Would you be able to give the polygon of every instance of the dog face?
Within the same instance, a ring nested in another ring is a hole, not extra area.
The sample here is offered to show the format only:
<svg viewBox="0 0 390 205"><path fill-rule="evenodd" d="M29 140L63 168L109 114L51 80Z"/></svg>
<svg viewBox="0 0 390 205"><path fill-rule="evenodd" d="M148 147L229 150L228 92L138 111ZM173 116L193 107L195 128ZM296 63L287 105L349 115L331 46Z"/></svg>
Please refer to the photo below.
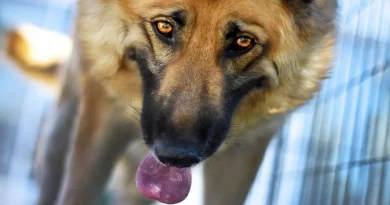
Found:
<svg viewBox="0 0 390 205"><path fill-rule="evenodd" d="M150 0L137 1L129 0L85 0L80 3L79 36L89 62L93 68L92 73L103 78L113 76L121 68L137 67L142 77L143 87L143 106L141 122L145 142L153 150L162 163L180 167L188 167L201 161L215 153L228 134L230 126L234 121L246 125L267 117L290 110L308 100L318 88L319 81L324 77L330 61L332 24L334 13L334 1L276 0Z"/></svg>

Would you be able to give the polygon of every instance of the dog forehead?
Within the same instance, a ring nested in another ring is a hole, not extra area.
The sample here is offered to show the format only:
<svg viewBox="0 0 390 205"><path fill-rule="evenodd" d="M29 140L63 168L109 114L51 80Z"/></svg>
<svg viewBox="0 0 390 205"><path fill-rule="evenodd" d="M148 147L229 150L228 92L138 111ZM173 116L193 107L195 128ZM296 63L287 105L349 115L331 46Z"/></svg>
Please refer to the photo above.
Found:
<svg viewBox="0 0 390 205"><path fill-rule="evenodd" d="M152 16L159 15L179 10L183 10L189 15L195 15L199 17L201 16L205 18L213 18L231 16L239 18L255 20L253 19L263 19L270 18L274 14L280 12L283 8L279 0L144 0L140 1L132 0L120 0L124 1L133 8L132 10L142 15Z"/></svg>

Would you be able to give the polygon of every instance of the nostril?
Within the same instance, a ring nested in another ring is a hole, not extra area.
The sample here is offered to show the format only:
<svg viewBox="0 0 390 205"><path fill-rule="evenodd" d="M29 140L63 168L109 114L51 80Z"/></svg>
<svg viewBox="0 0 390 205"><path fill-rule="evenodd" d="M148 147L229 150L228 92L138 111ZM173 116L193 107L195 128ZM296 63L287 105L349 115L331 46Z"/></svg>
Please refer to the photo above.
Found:
<svg viewBox="0 0 390 205"><path fill-rule="evenodd" d="M169 146L166 144L164 144L165 146L157 141L155 144L154 149L156 155L160 162L170 166L181 167L189 167L198 163L201 161L201 158L197 151L194 147L190 146L183 146L185 145L180 146L176 145L176 146L173 145Z"/></svg>
<svg viewBox="0 0 390 205"><path fill-rule="evenodd" d="M163 163L170 166L174 166L182 168L185 167L189 167L200 162L200 158L196 156L190 156L192 155L184 156L169 156L157 155L158 159Z"/></svg>

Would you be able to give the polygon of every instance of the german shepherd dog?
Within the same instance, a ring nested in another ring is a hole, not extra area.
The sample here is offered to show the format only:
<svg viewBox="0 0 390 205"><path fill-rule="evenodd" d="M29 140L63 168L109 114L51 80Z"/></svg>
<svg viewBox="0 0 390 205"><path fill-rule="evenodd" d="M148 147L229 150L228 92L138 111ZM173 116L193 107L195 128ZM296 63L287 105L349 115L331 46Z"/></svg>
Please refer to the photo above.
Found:
<svg viewBox="0 0 390 205"><path fill-rule="evenodd" d="M34 59L35 48L45 49L40 47L47 39L36 42L29 38L29 33L15 29L9 32L7 53L26 73L58 87L58 99L42 130L36 156L37 177L40 184L39 205L85 205L98 203L107 187L111 187L113 194L110 204L150 204L155 200L169 204L179 203L187 197L191 186L191 167L207 160L204 170L204 202L208 205L242 205L245 200L269 142L282 126L289 113L309 100L320 88L321 81L327 77L333 59L336 7L336 0L96 0L79 0L77 19L69 56L50 51L43 52L46 58ZM60 52L66 40L58 37L54 44ZM59 75L55 75L50 71L59 67Z"/></svg>

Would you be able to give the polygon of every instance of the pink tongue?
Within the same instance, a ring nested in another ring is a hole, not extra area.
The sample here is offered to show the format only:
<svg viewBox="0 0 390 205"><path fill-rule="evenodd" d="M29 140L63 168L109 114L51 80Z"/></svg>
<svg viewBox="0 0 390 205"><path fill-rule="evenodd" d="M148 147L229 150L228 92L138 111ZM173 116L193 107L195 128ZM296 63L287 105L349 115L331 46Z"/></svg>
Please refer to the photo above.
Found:
<svg viewBox="0 0 390 205"><path fill-rule="evenodd" d="M173 204L178 203L184 200L188 195L191 187L192 177L190 168L178 168L165 165L159 162L149 153L143 160L140 165L137 172L136 179L136 185L140 192L146 197L164 203L169 204Z"/></svg>

